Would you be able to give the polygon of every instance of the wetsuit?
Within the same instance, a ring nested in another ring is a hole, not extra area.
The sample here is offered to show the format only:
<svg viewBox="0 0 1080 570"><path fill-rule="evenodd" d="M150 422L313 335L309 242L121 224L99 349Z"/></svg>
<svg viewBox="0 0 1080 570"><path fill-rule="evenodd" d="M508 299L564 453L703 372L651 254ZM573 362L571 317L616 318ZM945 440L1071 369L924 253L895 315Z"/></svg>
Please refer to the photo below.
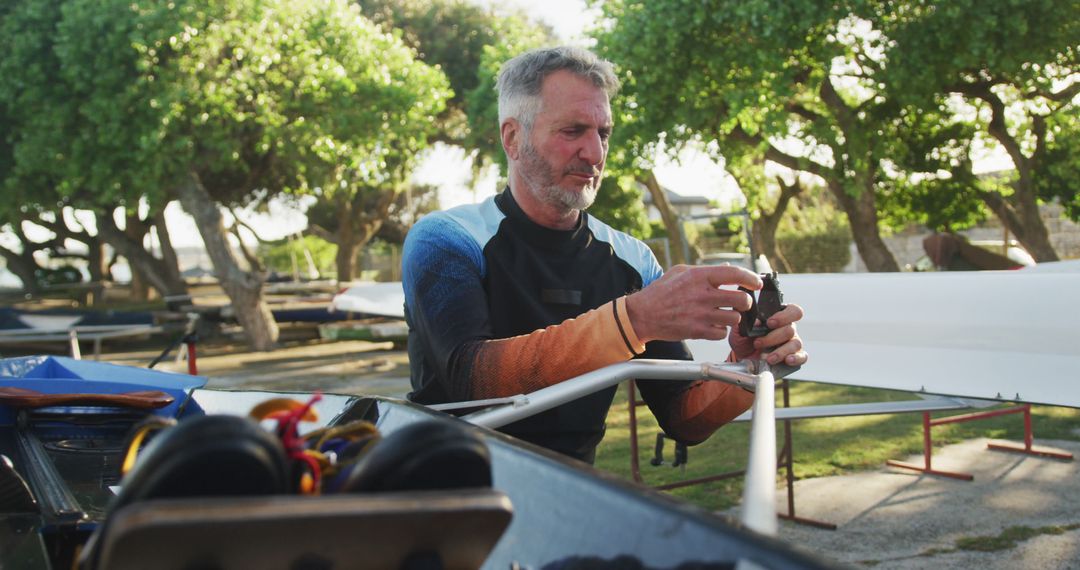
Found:
<svg viewBox="0 0 1080 570"><path fill-rule="evenodd" d="M405 243L402 264L412 388L409 398L422 405L508 396L530 392L598 368L639 356L647 358L689 359L691 355L683 343L655 341L646 345L638 340L627 317L624 296L653 282L663 272L646 244L612 228L583 212L575 229L567 231L552 230L530 221L507 190L480 204L463 206L425 216L410 230ZM605 429L605 418L617 388L613 387L502 428L505 433L591 463ZM642 395L666 432L670 416L680 412L680 398L693 383L638 380Z"/></svg>

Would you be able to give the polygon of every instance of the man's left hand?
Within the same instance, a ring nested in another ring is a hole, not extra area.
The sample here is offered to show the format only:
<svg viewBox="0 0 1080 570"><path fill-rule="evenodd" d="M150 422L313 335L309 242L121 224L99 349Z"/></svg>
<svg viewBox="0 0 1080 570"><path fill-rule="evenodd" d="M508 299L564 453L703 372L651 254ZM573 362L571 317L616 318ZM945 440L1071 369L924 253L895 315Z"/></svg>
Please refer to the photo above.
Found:
<svg viewBox="0 0 1080 570"><path fill-rule="evenodd" d="M794 324L804 316L803 310L798 305L788 304L785 308L771 316L765 324L771 331L764 336L753 338L745 337L740 334L737 326L732 326L728 341L737 360L762 357L763 352L771 350L764 358L771 365L782 363L792 366L800 366L808 360L808 355L803 349L803 344Z"/></svg>

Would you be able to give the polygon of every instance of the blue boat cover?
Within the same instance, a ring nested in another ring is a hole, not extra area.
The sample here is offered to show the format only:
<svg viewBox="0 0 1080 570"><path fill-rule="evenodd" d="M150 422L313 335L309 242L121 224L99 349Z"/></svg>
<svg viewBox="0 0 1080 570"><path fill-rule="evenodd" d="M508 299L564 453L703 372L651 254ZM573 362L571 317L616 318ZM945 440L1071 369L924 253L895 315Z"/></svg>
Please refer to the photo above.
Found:
<svg viewBox="0 0 1080 570"><path fill-rule="evenodd" d="M173 396L174 402L154 412L160 416L175 417L192 391L205 385L207 381L206 377L164 372L126 366L54 356L29 356L14 358L0 359L0 386L17 387L49 394L80 393L111 394L145 390L160 390ZM9 425L14 422L15 414L11 408L0 404L0 425Z"/></svg>

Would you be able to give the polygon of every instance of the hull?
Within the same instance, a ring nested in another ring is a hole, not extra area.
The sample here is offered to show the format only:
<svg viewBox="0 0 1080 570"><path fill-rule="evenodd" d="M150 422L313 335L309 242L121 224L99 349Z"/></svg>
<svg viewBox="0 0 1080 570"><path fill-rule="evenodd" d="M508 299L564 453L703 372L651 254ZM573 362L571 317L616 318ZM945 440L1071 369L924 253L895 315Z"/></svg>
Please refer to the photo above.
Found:
<svg viewBox="0 0 1080 570"><path fill-rule="evenodd" d="M1080 383L1075 372L1080 368L1080 351L1076 349L1075 332L1080 313L1075 297L1080 289L1080 266L1073 262L1056 262L1015 271L833 274L792 274L779 277L786 301L800 305L806 314L797 327L811 358L792 378L803 380L980 399L1080 407ZM687 343L696 359L720 361L728 355L728 343L694 340Z"/></svg>
<svg viewBox="0 0 1080 570"><path fill-rule="evenodd" d="M703 568L728 568L747 559L764 568L826 568L828 564L706 512L487 429L469 425L456 418L399 400L326 394L314 407L321 421L304 429L362 419L373 421L385 437L418 422L450 423L476 434L490 452L493 491L509 500L513 515L506 530L492 536L494 547L479 558L483 568ZM76 552L109 517L124 440L131 425L142 414L110 407L91 412L69 409L12 410L9 405L0 421L0 452L8 457L36 501L34 508L17 508L18 490L4 486L0 498L7 503L0 535L0 567L18 569L70 568ZM127 383L119 388L156 387L178 395L176 406L163 413L181 418L214 414L243 415L255 405L283 394L253 391L220 391L201 388L197 378L101 364L50 358L51 374L84 378L28 378L26 374L45 376L50 370L32 372L43 363L0 361L0 387L22 386L69 391L80 381L89 392L107 384L104 378ZM240 516L242 530L262 529L243 544L266 535L265 549L289 552L293 536L296 549L315 548L303 532L323 523L361 549L394 550L418 528L416 521L369 524L381 511L371 503L346 518L304 519L297 508L283 509L285 522L258 518L274 511L273 505L251 504L248 517ZM427 500L422 492L414 496L386 495L411 509L440 535L455 536L455 544L484 532L475 512L439 511L435 507L461 493ZM141 535L146 568L176 568L171 549L188 554L217 539L211 522L199 521L194 525L158 528L158 560L144 551L153 534ZM355 558L344 567L386 567L386 558L372 556ZM285 500L316 507L334 502L330 495L319 497L290 497ZM177 507L209 518L221 505L209 504L202 510L190 500ZM362 538L388 526L401 529L375 544L364 544ZM26 442L38 441L43 457L35 459ZM31 467L33 462L47 463L45 470ZM281 555L282 567L287 567L288 555ZM306 394L287 394L303 400Z"/></svg>

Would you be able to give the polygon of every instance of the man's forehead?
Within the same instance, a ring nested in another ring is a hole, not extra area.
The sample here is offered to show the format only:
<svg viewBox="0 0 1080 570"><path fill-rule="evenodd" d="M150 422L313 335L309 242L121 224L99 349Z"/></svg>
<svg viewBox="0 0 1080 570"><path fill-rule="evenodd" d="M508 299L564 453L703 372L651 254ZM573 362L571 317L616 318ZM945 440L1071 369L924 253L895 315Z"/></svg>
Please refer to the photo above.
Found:
<svg viewBox="0 0 1080 570"><path fill-rule="evenodd" d="M551 74L545 79L541 93L541 106L538 113L553 121L566 124L578 124L604 126L612 126L612 115L607 93L588 78L575 75L569 72L562 71Z"/></svg>

